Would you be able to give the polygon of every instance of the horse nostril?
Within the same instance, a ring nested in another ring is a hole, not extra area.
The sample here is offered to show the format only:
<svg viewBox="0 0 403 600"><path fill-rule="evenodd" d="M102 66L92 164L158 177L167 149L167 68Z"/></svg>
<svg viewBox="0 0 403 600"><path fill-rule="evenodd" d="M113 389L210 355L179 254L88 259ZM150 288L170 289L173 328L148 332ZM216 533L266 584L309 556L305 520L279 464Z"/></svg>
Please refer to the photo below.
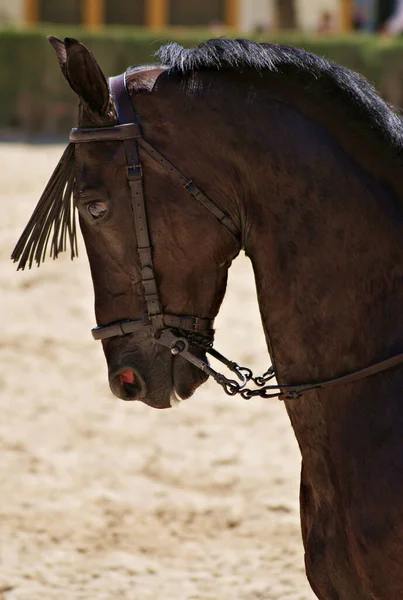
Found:
<svg viewBox="0 0 403 600"><path fill-rule="evenodd" d="M146 395L145 384L141 377L131 368L125 368L116 373L116 371L110 378L110 387L112 392L118 397L124 400L135 400L143 397Z"/></svg>
<svg viewBox="0 0 403 600"><path fill-rule="evenodd" d="M119 376L121 385L122 384L131 384L131 385L135 383L136 379L134 372L130 369L127 369L122 372L121 372Z"/></svg>

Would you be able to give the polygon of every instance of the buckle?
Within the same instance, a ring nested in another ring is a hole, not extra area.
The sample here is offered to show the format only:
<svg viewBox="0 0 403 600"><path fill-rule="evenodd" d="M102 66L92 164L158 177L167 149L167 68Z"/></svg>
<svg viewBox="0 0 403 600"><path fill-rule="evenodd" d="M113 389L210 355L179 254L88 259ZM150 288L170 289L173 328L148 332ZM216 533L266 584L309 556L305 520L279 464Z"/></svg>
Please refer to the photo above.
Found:
<svg viewBox="0 0 403 600"><path fill-rule="evenodd" d="M128 165L126 166L127 174L129 180L137 180L142 178L142 168L140 163L136 165Z"/></svg>
<svg viewBox="0 0 403 600"><path fill-rule="evenodd" d="M200 190L192 180L188 180L186 184L184 184L184 188L192 195L196 197L198 197L200 194Z"/></svg>

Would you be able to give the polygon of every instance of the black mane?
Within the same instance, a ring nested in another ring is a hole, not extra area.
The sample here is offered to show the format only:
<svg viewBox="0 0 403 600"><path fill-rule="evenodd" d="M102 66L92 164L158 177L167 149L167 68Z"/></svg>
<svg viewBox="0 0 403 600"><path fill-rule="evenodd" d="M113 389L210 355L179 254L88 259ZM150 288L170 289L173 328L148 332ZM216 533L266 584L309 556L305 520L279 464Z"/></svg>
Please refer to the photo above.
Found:
<svg viewBox="0 0 403 600"><path fill-rule="evenodd" d="M161 47L157 54L158 59L173 72L185 74L207 69L214 70L230 70L243 71L249 69L261 72L270 72L279 76L283 75L308 88L310 93L322 98L326 96L331 99L332 104L338 100L339 105L343 104L354 120L369 128L399 151L403 150L403 119L381 99L372 85L362 76L346 68L328 61L302 49L275 44L260 44L251 40L219 38L206 41L191 49L186 49L175 43Z"/></svg>

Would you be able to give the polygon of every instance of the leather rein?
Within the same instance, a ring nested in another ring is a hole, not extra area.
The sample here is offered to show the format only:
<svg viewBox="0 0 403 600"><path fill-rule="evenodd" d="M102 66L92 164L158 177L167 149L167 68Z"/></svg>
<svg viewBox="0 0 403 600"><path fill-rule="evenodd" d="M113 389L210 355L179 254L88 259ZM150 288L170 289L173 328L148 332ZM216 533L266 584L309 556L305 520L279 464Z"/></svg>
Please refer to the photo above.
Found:
<svg viewBox="0 0 403 600"><path fill-rule="evenodd" d="M91 331L95 340L103 340L108 338L130 334L148 329L158 343L168 348L174 356L179 355L210 376L231 396L239 394L246 400L256 396L267 398L277 397L282 400L289 400L298 398L305 392L332 386L351 383L381 372L403 363L403 353L350 374L320 382L295 385L268 384L276 376L272 366L261 376L255 377L251 370L227 359L213 348L213 320L199 317L166 314L162 310L154 269L143 188L143 179L142 168L138 150L139 146L168 171L171 177L179 182L193 198L199 202L210 212L239 240L241 233L228 214L224 212L189 179L143 138L138 120L126 86L126 73L109 79L110 92L119 121L118 125L110 127L88 128L76 128L71 131L70 143L85 143L107 141L118 141L123 142L126 156L126 171L131 197L137 241L137 248L140 261L142 282L144 289L147 312L140 320L127 319L96 327ZM190 350L192 346L202 348L209 354L224 364L239 380L230 379L213 369L207 362L196 356ZM245 386L251 381L257 389L250 389Z"/></svg>

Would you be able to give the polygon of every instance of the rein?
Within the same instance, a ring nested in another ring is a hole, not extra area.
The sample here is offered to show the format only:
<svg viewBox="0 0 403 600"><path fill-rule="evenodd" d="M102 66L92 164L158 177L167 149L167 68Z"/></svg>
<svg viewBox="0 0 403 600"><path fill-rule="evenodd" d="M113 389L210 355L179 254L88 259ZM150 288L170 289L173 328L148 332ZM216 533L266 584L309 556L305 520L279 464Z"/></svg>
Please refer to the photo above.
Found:
<svg viewBox="0 0 403 600"><path fill-rule="evenodd" d="M142 137L141 129L127 90L126 73L109 79L110 91L119 121L118 125L110 127L90 128L76 128L71 131L70 142L74 144L107 141L121 141L124 145L126 156L126 170L128 182L130 188L137 242L137 248L140 261L142 282L144 289L147 312L140 320L127 319L94 328L91 333L96 341L129 334L148 329L158 343L169 349L174 356L180 356L213 378L230 397L238 394L247 399L258 396L266 398L277 397L282 400L298 399L304 392L327 387L351 383L381 372L403 363L403 353L350 374L321 382L295 385L278 385L268 383L276 376L272 366L261 376L255 377L251 370L227 359L213 348L213 320L199 317L166 314L162 310L154 269L143 188L143 174L138 152L138 145L168 171L172 178L177 180L191 196L199 202L223 224L239 240L242 234L228 214L223 211L194 184ZM210 355L225 365L239 380L230 379L215 370L205 361L194 355L190 350L192 346L202 348ZM252 381L257 389L250 389L245 386Z"/></svg>

